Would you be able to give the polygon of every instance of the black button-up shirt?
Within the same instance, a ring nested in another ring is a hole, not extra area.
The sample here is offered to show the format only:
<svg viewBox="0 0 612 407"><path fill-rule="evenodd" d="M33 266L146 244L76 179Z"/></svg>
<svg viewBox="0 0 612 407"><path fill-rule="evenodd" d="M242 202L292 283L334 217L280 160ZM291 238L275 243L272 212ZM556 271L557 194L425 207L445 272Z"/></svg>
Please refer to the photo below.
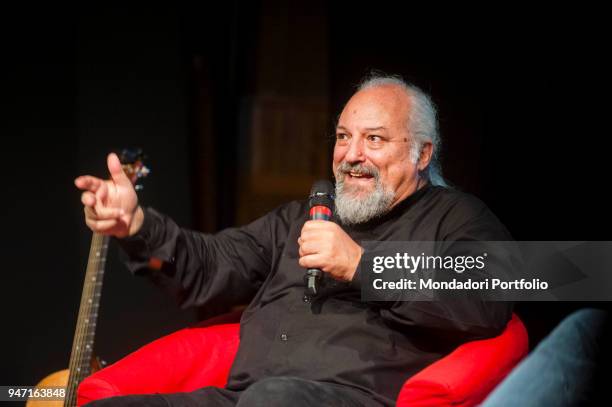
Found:
<svg viewBox="0 0 612 407"><path fill-rule="evenodd" d="M451 305L442 302L365 302L361 300L360 285L362 280L359 269L350 283L335 281L326 276L322 292L315 298L304 297L304 269L298 265L298 237L308 214L307 203L295 201L282 206L244 227L227 229L212 235L181 229L170 219L151 209L146 209L143 227L136 236L120 240L120 244L129 255L128 268L136 273L149 273L147 266L151 256L167 262L162 273L166 284L173 285L183 307L218 303L227 304L250 303L241 318L240 346L231 370L227 388L239 391L266 376L292 376L347 385L360 390L386 405L393 405L403 384L410 376L439 359L465 341L493 336L501 332L511 315L511 305L504 303L483 303L467 299ZM358 227L342 227L357 242L370 240L389 241L494 240L512 240L507 230L482 202L470 195L440 187L426 186L395 206L388 214Z"/></svg>

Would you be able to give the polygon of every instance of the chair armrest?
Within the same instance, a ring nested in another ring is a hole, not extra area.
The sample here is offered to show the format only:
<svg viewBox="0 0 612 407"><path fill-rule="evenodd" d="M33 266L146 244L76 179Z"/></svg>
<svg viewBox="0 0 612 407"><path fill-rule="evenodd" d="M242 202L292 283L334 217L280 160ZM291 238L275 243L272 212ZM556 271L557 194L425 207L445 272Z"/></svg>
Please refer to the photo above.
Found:
<svg viewBox="0 0 612 407"><path fill-rule="evenodd" d="M429 366L407 380L401 390L397 402L397 407L412 406L473 406L482 401L488 394L528 352L528 337L523 322L514 314L503 332L497 337L469 342L460 346L448 355Z"/></svg>
<svg viewBox="0 0 612 407"><path fill-rule="evenodd" d="M77 404L81 405L94 400L114 396L130 394L162 393L191 391L208 385L222 387L226 384L230 368L238 348L239 340L239 323L202 327L186 328L151 342L113 364L93 374L80 383L77 393Z"/></svg>

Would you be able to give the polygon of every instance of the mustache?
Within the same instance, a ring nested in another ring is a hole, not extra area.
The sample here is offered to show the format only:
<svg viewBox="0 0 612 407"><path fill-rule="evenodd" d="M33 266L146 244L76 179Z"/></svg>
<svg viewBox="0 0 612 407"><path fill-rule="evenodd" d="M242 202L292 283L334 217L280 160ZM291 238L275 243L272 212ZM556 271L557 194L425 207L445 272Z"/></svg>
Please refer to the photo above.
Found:
<svg viewBox="0 0 612 407"><path fill-rule="evenodd" d="M369 166L361 164L350 164L347 162L342 162L337 169L337 177L341 178L343 179L348 173L353 172L364 175L368 175L373 177L378 181L379 175L379 170L375 167Z"/></svg>

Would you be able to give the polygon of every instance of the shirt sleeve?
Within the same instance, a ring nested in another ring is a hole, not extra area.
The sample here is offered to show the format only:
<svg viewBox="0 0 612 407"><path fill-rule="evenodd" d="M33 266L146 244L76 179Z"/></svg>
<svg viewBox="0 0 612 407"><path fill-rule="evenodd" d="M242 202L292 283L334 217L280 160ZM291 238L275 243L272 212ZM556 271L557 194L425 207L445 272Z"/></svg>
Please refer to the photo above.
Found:
<svg viewBox="0 0 612 407"><path fill-rule="evenodd" d="M457 344L467 341L492 337L501 333L512 316L513 303L506 301L493 301L481 299L478 295L466 295L432 301L394 301L376 302L382 318L398 329L413 332L420 330L439 333L441 337L454 340ZM448 209L440 225L437 240L452 242L480 241L513 241L511 235L503 225L483 203L474 197L462 194L464 199L459 200ZM359 267L351 284L355 287L361 287L365 280ZM513 267L511 263L513 259L505 258L501 260L508 263L497 267Z"/></svg>
<svg viewBox="0 0 612 407"><path fill-rule="evenodd" d="M228 306L247 303L259 288L269 272L274 251L273 242L278 229L275 225L275 214L271 213L244 227L227 229L215 234L206 234L181 228L170 218L150 208L145 208L144 224L136 235L122 239L117 239L120 246L127 255L126 265L133 274L150 276L156 284L163 286L176 296L182 308L212 304L220 306ZM161 264L161 267L150 267L155 263Z"/></svg>

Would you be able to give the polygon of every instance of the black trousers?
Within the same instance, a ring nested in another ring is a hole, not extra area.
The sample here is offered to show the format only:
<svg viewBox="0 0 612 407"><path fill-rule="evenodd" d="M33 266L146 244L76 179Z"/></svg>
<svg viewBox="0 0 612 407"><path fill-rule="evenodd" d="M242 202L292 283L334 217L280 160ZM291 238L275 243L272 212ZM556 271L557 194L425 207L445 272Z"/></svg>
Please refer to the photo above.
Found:
<svg viewBox="0 0 612 407"><path fill-rule="evenodd" d="M99 400L86 404L87 407L134 407L138 406L153 407L186 407L205 406L226 407L230 406L243 407L279 407L283 406L298 407L326 406L351 407L380 407L384 405L362 391L353 388L336 384L311 381L294 377L273 377L264 379L255 383L243 391L235 391L213 387L207 387L186 393L118 396Z"/></svg>

